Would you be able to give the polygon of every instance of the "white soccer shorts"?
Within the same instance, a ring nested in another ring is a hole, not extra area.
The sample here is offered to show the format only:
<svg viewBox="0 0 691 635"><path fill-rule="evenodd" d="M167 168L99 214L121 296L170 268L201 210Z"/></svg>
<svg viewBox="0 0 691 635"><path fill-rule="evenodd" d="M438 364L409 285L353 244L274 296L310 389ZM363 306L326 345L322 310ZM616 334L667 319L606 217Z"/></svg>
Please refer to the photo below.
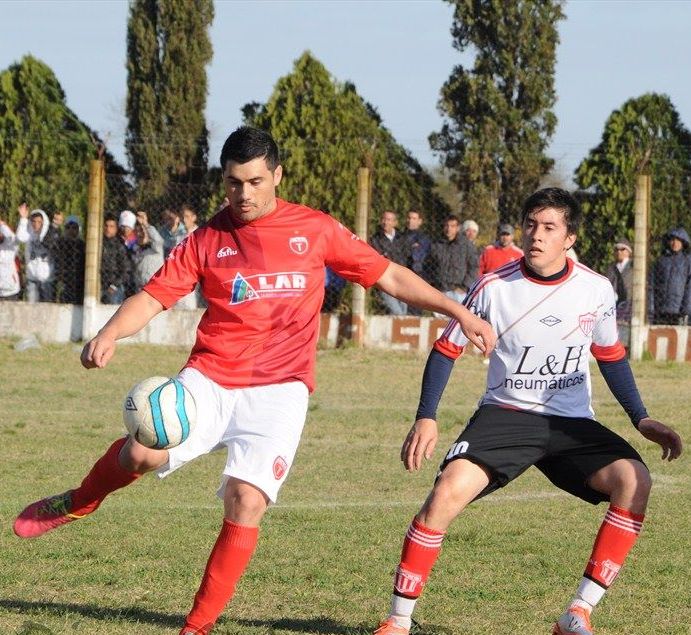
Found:
<svg viewBox="0 0 691 635"><path fill-rule="evenodd" d="M228 390L217 384L194 368L184 368L177 377L194 396L197 410L197 421L187 440L170 450L168 463L157 470L158 477L162 478L198 457L222 448L227 447L227 458L218 495L222 499L229 476L250 483L262 491L274 503L293 462L304 425L308 402L308 388L300 381Z"/></svg>

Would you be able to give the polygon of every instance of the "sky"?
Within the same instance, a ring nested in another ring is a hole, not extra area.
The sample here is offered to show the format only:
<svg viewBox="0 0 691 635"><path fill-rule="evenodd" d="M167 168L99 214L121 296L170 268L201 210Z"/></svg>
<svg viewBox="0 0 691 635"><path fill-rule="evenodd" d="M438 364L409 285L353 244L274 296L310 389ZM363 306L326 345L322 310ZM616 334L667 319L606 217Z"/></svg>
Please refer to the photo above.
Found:
<svg viewBox="0 0 691 635"><path fill-rule="evenodd" d="M207 124L209 128L211 160L216 161L225 137L241 123L241 107L250 101L266 102L278 78L290 72L294 61L307 49L322 62L337 81L353 81L360 95L375 106L393 135L423 164L431 167L439 161L429 148L428 135L440 129L444 120L436 108L441 88L456 64L469 61L451 46L452 6L439 0L216 0L211 37L215 56L208 68ZM559 174L569 180L576 166L600 140L607 117L628 99L649 92L663 92L671 98L685 125L691 129L691 1L570 0L565 6L566 19L559 24L560 42L557 52L556 81L558 125L548 150ZM108 147L118 160L125 164L126 30L129 4L122 0L24 0L1 0L0 5L0 71L30 52L52 68L65 91L68 106L86 123L107 139Z"/></svg>

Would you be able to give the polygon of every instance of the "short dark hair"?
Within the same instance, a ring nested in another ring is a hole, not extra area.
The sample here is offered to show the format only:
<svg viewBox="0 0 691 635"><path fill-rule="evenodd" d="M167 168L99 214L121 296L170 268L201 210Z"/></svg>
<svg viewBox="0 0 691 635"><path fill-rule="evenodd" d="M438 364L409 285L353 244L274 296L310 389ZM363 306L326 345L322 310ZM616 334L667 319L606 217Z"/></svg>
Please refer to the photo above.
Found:
<svg viewBox="0 0 691 635"><path fill-rule="evenodd" d="M104 216L104 223L110 221L114 221L117 225L118 221L118 217L115 214L111 213L106 213Z"/></svg>
<svg viewBox="0 0 691 635"><path fill-rule="evenodd" d="M539 190L530 195L526 200L523 206L521 216L521 225L525 224L526 219L530 213L548 208L553 208L564 213L564 217L568 235L577 234L581 224L582 218L582 213L580 205L576 199L568 192L560 188L552 187Z"/></svg>
<svg viewBox="0 0 691 635"><path fill-rule="evenodd" d="M227 162L232 161L242 164L246 163L254 159L263 157L269 170L274 171L280 163L278 146L270 134L263 130L249 126L241 126L228 136L223 146L220 157L221 170L224 170Z"/></svg>
<svg viewBox="0 0 691 635"><path fill-rule="evenodd" d="M458 216L453 214L449 214L445 219L444 221L445 223L447 222L454 221L459 224L460 224L460 220Z"/></svg>

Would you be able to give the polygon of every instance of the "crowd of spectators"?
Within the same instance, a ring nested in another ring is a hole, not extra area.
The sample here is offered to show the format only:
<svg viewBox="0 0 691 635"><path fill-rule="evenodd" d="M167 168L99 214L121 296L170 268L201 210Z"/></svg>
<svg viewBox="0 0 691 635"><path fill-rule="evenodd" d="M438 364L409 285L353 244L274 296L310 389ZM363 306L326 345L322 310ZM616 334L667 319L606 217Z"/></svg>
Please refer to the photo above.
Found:
<svg viewBox="0 0 691 635"><path fill-rule="evenodd" d="M455 214L445 217L437 239L428 234L423 212L413 208L406 215L404 228L399 230L399 216L394 210L381 212L378 228L368 241L377 251L396 263L408 267L448 296L460 302L478 277L522 256L522 251L514 242L514 226L505 223L498 226L495 241L483 247L478 246L479 224L470 218L462 221ZM22 204L18 209L18 223L14 229L0 217L0 301L56 302L81 305L84 295L85 245L81 218L57 211L50 217L45 211ZM118 304L139 290L162 265L169 252L198 227L197 213L192 206L185 204L178 209L164 209L159 228L150 223L148 212L127 210L105 214L100 268L101 300L102 304ZM691 314L691 259L689 235L683 227L670 229L663 237L662 253L649 267L647 286L648 321L652 324L686 325ZM613 242L613 259L604 273L611 283L617 298L617 320L626 339L631 316L634 254L631 243L624 237ZM327 268L323 312L334 312L342 308L346 282ZM376 297L380 310L392 315L420 315L419 311L380 291ZM204 305L198 288L177 303L176 308L194 309ZM568 256L577 261L575 251Z"/></svg>
<svg viewBox="0 0 691 635"><path fill-rule="evenodd" d="M483 247L478 246L479 224L470 218L461 223L457 215L447 216L441 228L441 237L433 239L423 230L424 216L420 210L412 210L407 214L406 229L398 231L398 215L392 210L381 213L378 230L371 237L370 244L388 258L413 270L446 295L458 301L462 301L469 287L479 276L495 270L509 262L522 258L523 252L514 242L515 228L510 224L504 223L497 226L496 241ZM691 254L689 248L689 235L683 227L670 229L663 237L663 248L660 257L650 265L647 287L648 320L652 324L688 325L691 312ZM611 282L617 297L617 317L622 332L627 340L631 316L633 273L633 248L627 238L616 239L613 248L613 259L604 273ZM391 315L416 315L413 311L403 303L380 293L378 297L382 310ZM579 258L572 248L567 255L577 263ZM325 303L325 311L332 305Z"/></svg>
<svg viewBox="0 0 691 635"><path fill-rule="evenodd" d="M30 210L25 203L18 207L18 223L15 231L0 218L0 300L25 300L29 302L58 302L68 304L81 304L84 298L85 242L82 235L82 222L79 217L56 212L50 220L46 212L40 209ZM197 214L191 206L184 204L180 210L164 210L160 229L150 223L147 212L125 210L116 215L108 212L104 218L100 270L101 302L105 304L118 304L141 289L162 265L167 254L189 234L197 228ZM199 295L196 289L178 303L179 308L193 309L199 307Z"/></svg>

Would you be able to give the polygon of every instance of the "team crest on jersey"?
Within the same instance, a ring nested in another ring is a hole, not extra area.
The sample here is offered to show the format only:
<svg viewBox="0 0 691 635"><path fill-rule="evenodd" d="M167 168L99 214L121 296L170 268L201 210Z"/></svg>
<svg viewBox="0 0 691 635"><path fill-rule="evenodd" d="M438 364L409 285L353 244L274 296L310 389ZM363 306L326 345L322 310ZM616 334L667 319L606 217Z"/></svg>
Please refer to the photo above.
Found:
<svg viewBox="0 0 691 635"><path fill-rule="evenodd" d="M308 250L309 246L308 239L303 236L297 236L289 238L289 246L291 250L295 253L299 255L305 254Z"/></svg>
<svg viewBox="0 0 691 635"><path fill-rule="evenodd" d="M579 315L579 326L584 335L588 336L592 333L595 323L596 318L596 314L590 312L583 314Z"/></svg>
<svg viewBox="0 0 691 635"><path fill-rule="evenodd" d="M288 466L286 461L282 456L277 456L274 461L273 466L273 473L276 480L280 480L285 474L287 470Z"/></svg>

